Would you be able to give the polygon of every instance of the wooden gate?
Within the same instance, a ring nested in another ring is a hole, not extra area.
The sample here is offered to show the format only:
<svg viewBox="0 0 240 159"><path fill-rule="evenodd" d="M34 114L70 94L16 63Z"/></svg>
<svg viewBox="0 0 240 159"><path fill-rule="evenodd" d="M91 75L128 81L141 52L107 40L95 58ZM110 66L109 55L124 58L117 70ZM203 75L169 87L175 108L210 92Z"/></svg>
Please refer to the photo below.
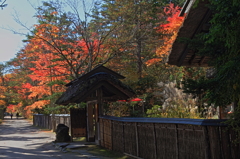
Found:
<svg viewBox="0 0 240 159"><path fill-rule="evenodd" d="M87 135L87 124L86 113L86 109L84 108L71 108L70 110L71 126L71 134L72 138L75 137L86 137Z"/></svg>

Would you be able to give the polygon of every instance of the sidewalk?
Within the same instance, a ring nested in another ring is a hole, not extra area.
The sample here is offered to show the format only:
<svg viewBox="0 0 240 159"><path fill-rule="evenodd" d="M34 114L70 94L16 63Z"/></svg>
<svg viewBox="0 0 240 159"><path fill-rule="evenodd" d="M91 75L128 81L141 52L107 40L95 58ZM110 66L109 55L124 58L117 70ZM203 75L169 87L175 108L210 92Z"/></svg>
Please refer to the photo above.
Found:
<svg viewBox="0 0 240 159"><path fill-rule="evenodd" d="M21 118L17 119L14 116L12 120L8 115L3 121L3 122L0 126L0 158L15 159L67 159L80 159L78 158L87 159L101 159L106 157L97 157L88 153L88 152L83 149L75 149L81 146L86 146L78 142L68 143L68 147L62 148L61 149L61 145L67 143L54 143L55 137L55 133L48 131L42 131L35 127L33 127L31 122L25 119Z"/></svg>

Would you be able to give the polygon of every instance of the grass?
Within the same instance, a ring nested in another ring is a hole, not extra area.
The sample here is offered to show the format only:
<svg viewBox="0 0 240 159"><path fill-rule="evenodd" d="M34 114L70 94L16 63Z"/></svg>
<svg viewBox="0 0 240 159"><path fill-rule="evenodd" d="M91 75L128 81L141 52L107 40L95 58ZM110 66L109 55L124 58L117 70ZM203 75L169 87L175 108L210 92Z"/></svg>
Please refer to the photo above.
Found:
<svg viewBox="0 0 240 159"><path fill-rule="evenodd" d="M41 130L39 131L53 131L50 129L37 127Z"/></svg>
<svg viewBox="0 0 240 159"><path fill-rule="evenodd" d="M91 154L95 156L104 157L104 159L132 159L132 158L121 153L112 151L101 147L97 145L94 144L96 143L86 142L86 141L85 137L80 137L82 138L74 138L73 141L76 142L81 142L87 146L88 147L78 148L80 151L81 149L86 151Z"/></svg>
<svg viewBox="0 0 240 159"><path fill-rule="evenodd" d="M94 145L92 145L88 147L87 150L90 153L96 156L100 156L113 159L130 159L129 157L121 153L116 152L108 150L104 148L99 147L101 146Z"/></svg>
<svg viewBox="0 0 240 159"><path fill-rule="evenodd" d="M84 141L85 143L86 139L85 137L77 137L79 138L75 138L72 140L77 142L80 141Z"/></svg>

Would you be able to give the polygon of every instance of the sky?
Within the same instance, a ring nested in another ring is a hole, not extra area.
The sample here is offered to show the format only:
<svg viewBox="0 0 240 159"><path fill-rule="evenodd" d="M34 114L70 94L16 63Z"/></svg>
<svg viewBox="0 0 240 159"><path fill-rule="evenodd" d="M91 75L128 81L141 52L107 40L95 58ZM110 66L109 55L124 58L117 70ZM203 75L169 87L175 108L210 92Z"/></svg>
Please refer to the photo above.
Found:
<svg viewBox="0 0 240 159"><path fill-rule="evenodd" d="M8 4L6 8L0 9L0 63L4 63L14 58L19 50L24 47L24 43L21 41L26 39L26 35L14 34L13 31L20 33L26 34L30 32L15 21L16 17L20 20L21 24L22 23L29 28L31 28L35 23L36 25L37 20L34 16L36 12L35 8L39 6L41 6L43 0L6 0L5 4ZM89 11L93 4L94 0L85 0L86 8L87 6L87 11ZM79 2L78 7L80 14L83 15L81 1L76 1ZM64 8L69 11L70 10L69 6ZM5 0L0 0L1 3Z"/></svg>
<svg viewBox="0 0 240 159"><path fill-rule="evenodd" d="M20 21L28 27L34 26L32 25L36 23L36 18L33 17L36 12L34 8L30 5L36 6L40 6L38 5L42 2L38 0L6 0L5 4L9 4L4 9L0 9L0 63L4 63L4 62L8 61L16 56L16 54L24 45L21 40L27 39L23 35L15 34L11 31L10 30L12 30L23 33L27 33L29 32L25 29L14 20L14 15L18 15Z"/></svg>

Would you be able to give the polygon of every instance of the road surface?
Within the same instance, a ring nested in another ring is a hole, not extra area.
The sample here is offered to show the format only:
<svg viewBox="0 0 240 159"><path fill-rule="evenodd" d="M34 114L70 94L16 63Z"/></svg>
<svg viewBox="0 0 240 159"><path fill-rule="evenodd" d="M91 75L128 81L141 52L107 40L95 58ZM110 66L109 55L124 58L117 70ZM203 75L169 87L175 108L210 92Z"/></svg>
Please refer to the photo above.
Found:
<svg viewBox="0 0 240 159"><path fill-rule="evenodd" d="M42 131L32 125L31 121L22 118L16 119L14 116L12 120L8 115L3 121L3 122L0 126L0 158L13 159L75 159L83 158L88 159L90 158L78 153L69 152L65 153L60 151L60 150L55 148L52 143L55 139L55 133L48 131Z"/></svg>

